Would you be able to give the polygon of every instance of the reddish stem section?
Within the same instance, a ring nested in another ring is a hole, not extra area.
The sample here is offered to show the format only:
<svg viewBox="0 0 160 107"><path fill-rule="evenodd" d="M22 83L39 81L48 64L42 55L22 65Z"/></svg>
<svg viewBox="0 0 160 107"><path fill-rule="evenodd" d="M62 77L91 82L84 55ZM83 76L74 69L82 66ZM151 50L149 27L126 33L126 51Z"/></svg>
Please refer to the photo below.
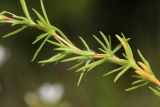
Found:
<svg viewBox="0 0 160 107"><path fill-rule="evenodd" d="M14 19L9 17L5 17L4 20L14 20Z"/></svg>

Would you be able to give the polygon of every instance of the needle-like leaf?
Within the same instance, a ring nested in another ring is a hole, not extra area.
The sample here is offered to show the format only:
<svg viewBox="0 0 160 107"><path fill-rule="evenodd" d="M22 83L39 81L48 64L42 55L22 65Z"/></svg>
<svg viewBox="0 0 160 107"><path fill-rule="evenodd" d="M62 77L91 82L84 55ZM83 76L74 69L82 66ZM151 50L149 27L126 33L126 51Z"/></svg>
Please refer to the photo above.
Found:
<svg viewBox="0 0 160 107"><path fill-rule="evenodd" d="M77 57L68 58L61 61L62 62L68 62L78 60L86 59L88 57L82 56L75 56Z"/></svg>
<svg viewBox="0 0 160 107"><path fill-rule="evenodd" d="M67 46L63 44L59 43L49 40L46 41L51 44L59 47L66 48Z"/></svg>
<svg viewBox="0 0 160 107"><path fill-rule="evenodd" d="M160 91L157 90L151 87L149 87L149 88L155 95L160 96Z"/></svg>
<svg viewBox="0 0 160 107"><path fill-rule="evenodd" d="M104 34L104 33L100 31L100 33L104 40L107 46L108 50L112 50L111 49L110 43L108 39Z"/></svg>
<svg viewBox="0 0 160 107"><path fill-rule="evenodd" d="M48 35L48 33L43 33L45 34L42 34L36 38L34 42L31 44L35 44L36 43Z"/></svg>
<svg viewBox="0 0 160 107"><path fill-rule="evenodd" d="M89 64L78 69L76 72L83 71L85 69L93 68L101 64L106 61L106 59L102 59L100 60L99 60Z"/></svg>
<svg viewBox="0 0 160 107"><path fill-rule="evenodd" d="M40 0L41 6L42 11L45 18L48 24L50 24L48 17L46 13L46 11L44 5L43 0Z"/></svg>
<svg viewBox="0 0 160 107"><path fill-rule="evenodd" d="M121 67L120 67L116 69L114 69L104 74L103 76L107 76L114 73L119 71L126 67L127 66L123 66Z"/></svg>
<svg viewBox="0 0 160 107"><path fill-rule="evenodd" d="M126 91L130 91L143 87L149 83L147 82L145 82L145 83L137 85L127 89L124 90Z"/></svg>
<svg viewBox="0 0 160 107"><path fill-rule="evenodd" d="M138 52L138 53L141 59L147 66L150 72L150 73L154 75L151 68L149 63L144 57L140 51L139 49Z"/></svg>
<svg viewBox="0 0 160 107"><path fill-rule="evenodd" d="M104 50L108 51L108 50L104 43L102 42L101 41L101 40L94 35L93 36L97 41L103 48Z"/></svg>
<svg viewBox="0 0 160 107"><path fill-rule="evenodd" d="M86 69L84 69L81 73L79 78L78 81L77 86L79 86L85 73ZM86 66L92 61L90 60L88 60L85 65Z"/></svg>
<svg viewBox="0 0 160 107"><path fill-rule="evenodd" d="M125 50L126 54L128 57L131 63L132 60L133 62L134 60L133 56L132 51L126 39L124 38L122 38L118 35L116 35L117 39L120 41L123 46Z"/></svg>
<svg viewBox="0 0 160 107"><path fill-rule="evenodd" d="M26 5L25 0L20 0L23 11L25 15L29 21L33 21L32 20L29 13Z"/></svg>
<svg viewBox="0 0 160 107"><path fill-rule="evenodd" d="M79 86L85 73L83 72L82 72L79 77L78 81L77 86Z"/></svg>
<svg viewBox="0 0 160 107"><path fill-rule="evenodd" d="M39 63L44 63L42 64L50 63L58 61L67 56L66 54L60 53L52 57L47 60L39 61Z"/></svg>
<svg viewBox="0 0 160 107"><path fill-rule="evenodd" d="M129 69L130 69L131 66L129 65L125 67L122 71L118 73L114 80L114 84L125 72Z"/></svg>
<svg viewBox="0 0 160 107"><path fill-rule="evenodd" d="M141 79L137 80L132 83L132 85L140 83L145 81L147 80Z"/></svg>
<svg viewBox="0 0 160 107"><path fill-rule="evenodd" d="M43 24L42 28L43 26L45 29L45 26L47 30L47 28L51 28L50 27L46 21L39 12L34 9L32 9L39 19L41 22L41 26Z"/></svg>
<svg viewBox="0 0 160 107"><path fill-rule="evenodd" d="M79 37L82 42L88 51L91 51L88 45L82 37Z"/></svg>
<svg viewBox="0 0 160 107"><path fill-rule="evenodd" d="M24 26L8 34L3 36L3 38L6 38L16 34L22 31L28 27L26 26Z"/></svg>
<svg viewBox="0 0 160 107"><path fill-rule="evenodd" d="M68 70L72 70L77 68L81 66L81 65L85 63L86 62L82 61L69 68L68 69Z"/></svg>
<svg viewBox="0 0 160 107"><path fill-rule="evenodd" d="M122 44L118 44L120 45L116 46L112 52L112 54L114 54L122 48ZM129 41L131 39L129 38L126 40Z"/></svg>
<svg viewBox="0 0 160 107"><path fill-rule="evenodd" d="M32 61L34 61L41 50L45 44L48 39L49 39L50 35L48 35L41 44L35 53L32 59Z"/></svg>

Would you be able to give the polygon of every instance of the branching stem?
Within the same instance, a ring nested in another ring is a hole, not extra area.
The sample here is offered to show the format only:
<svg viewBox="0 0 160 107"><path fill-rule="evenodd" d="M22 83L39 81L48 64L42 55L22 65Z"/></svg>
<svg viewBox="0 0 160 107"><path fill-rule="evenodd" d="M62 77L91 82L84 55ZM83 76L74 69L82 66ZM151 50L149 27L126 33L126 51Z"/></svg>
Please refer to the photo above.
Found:
<svg viewBox="0 0 160 107"><path fill-rule="evenodd" d="M43 0L40 0L43 16L34 9L33 10L36 15L37 15L38 19L37 21L33 21L31 18L26 5L25 0L20 0L22 7L24 13L26 17L18 16L14 14L9 12L5 12L5 11L0 13L0 23L8 23L12 24L12 26L18 25L22 25L23 26L19 29L6 35L5 37L11 36L27 28L28 27L34 27L41 30L45 32L45 33L37 37L33 44L43 39L45 39L44 40L37 50L32 60L34 61L40 51L44 45L47 41L52 44L59 47L54 50L56 50L61 51L56 55L47 60L42 61L38 62L44 64L59 61L63 62L72 61L76 61L79 63L73 67L71 68L75 68L84 65L77 70L77 72L81 72L80 79L79 77L78 86L85 72L86 73L97 66L107 61L113 63L120 65L122 67L113 70L104 75L104 76L120 71L115 78L114 81L115 82L125 73L131 68L133 69L138 76L135 76L139 79L131 84L139 84L128 89L126 89L126 91L130 91L146 85L149 83L154 83L156 87L156 89L149 87L156 95L160 96L160 82L156 77L152 71L149 63L143 56L139 50L138 49L138 53L142 61L137 61L135 60L131 49L129 44L128 43L129 38L124 38L126 37L122 34L123 38L116 34L117 39L121 42L120 43L116 48L112 50L111 43L111 38L109 35L109 40L101 31L100 33L105 42L105 44L98 38L94 35L93 35L96 40L101 46L103 48L99 48L102 53L97 53L91 50L83 38L79 37L86 48L86 50L83 50L74 45L62 32L62 31L55 27L50 24L48 17L43 4ZM120 58L114 54L122 47L123 47L125 51L124 58ZM58 41L58 42L47 40L51 37L52 37L56 40ZM67 59L63 59L69 56L70 55L74 55L74 56ZM7 15L6 14L12 15L11 16L11 17Z"/></svg>
<svg viewBox="0 0 160 107"><path fill-rule="evenodd" d="M147 79L155 84L160 87L160 82L155 76L150 74L146 71L141 68L136 64L136 66L130 66L134 69L138 69L140 71L135 71L135 73L142 77L146 77L144 78ZM78 48L74 45L69 43L59 35L56 33L55 33L51 35L55 38L56 38L67 45L71 48L75 49L77 51L84 51ZM115 64L126 65L124 64L129 63L124 59L122 59L114 55L109 58L111 61L117 63ZM109 57L107 56L99 55L98 53L94 53L93 51L93 58L98 59L103 59ZM40 26L36 25L37 28L40 28Z"/></svg>

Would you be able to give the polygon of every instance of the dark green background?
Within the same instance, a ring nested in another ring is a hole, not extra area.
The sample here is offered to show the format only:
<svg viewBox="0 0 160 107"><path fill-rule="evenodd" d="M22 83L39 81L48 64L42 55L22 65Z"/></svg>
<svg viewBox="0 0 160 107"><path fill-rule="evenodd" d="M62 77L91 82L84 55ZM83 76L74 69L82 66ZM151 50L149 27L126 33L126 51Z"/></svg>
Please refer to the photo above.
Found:
<svg viewBox="0 0 160 107"><path fill-rule="evenodd" d="M74 107L160 107L160 99L152 94L149 89L145 88L130 92L124 92L124 89L130 86L131 81L134 80L129 76L133 73L128 73L128 75L123 76L117 84L113 84L113 79L115 75L107 77L102 77L102 74L113 68L114 66L107 63L93 70L86 77L86 81L83 81L80 87L76 87L79 74L66 70L70 66L75 63L67 63L50 64L42 67L35 62L31 63L31 59L38 45L30 45L36 36L37 35L42 33L35 29L27 29L27 30L19 34L14 37L0 40L0 44L4 46L10 50L10 58L0 68L0 83L2 87L2 91L0 93L0 107L27 107L23 97L27 92L34 91L42 84L47 82L50 83L59 83L63 84L65 91L64 96L62 100L67 101ZM122 32L128 37L132 38L130 42L132 48L136 58L138 60L136 49L140 49L146 58L149 60L156 75L160 75L160 26L160 0L44 0L44 1L49 18L53 24L62 30L76 45L82 47L77 37L82 36L94 50L97 50L99 46L95 41L91 34L100 35L97 33L101 30L107 35L109 34L113 36L113 46L118 43L114 36L115 34L119 34ZM20 0L0 0L0 11L4 10L12 12L19 15L23 15L19 1ZM52 46L47 45L40 54L37 60L38 61L49 57L56 53L52 50ZM40 5L39 0L26 0L29 8L33 7L40 11ZM13 29L7 25L0 24L0 37ZM32 11L33 20L36 18Z"/></svg>

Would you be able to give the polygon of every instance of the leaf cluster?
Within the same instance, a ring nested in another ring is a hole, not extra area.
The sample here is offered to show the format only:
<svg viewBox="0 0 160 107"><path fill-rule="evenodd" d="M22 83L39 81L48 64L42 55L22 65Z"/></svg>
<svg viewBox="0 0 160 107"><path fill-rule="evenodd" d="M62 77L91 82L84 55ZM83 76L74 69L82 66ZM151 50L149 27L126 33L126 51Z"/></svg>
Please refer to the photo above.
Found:
<svg viewBox="0 0 160 107"><path fill-rule="evenodd" d="M100 47L99 49L100 53L94 52L87 43L82 37L79 37L85 49L81 49L75 46L67 37L61 30L51 24L48 18L43 2L43 0L40 0L41 9L43 14L41 15L36 9L32 9L36 16L37 16L37 20L33 20L31 17L27 7L26 4L25 0L20 0L20 1L25 17L16 15L10 12L8 12L4 11L0 13L0 23L10 23L12 27L13 26L17 25L21 25L22 26L18 29L2 37L4 38L9 37L18 33L24 30L29 27L35 27L45 32L40 35L38 35L35 39L32 44L37 44L35 43L41 42L33 57L32 61L34 61L37 57L41 50L45 45L47 43L52 45L56 48L52 49L59 52L58 53L45 60L44 60L37 62L43 65L50 63L57 62L71 62L73 61L77 63L69 69L71 70L76 68L75 72L81 73L80 74L78 81L77 86L79 86L82 80L83 76L96 67L107 62L113 63L119 65L119 67L107 72L102 76L107 76L114 73L118 73L117 74L114 79L114 82L118 82L116 81L125 74L130 69L134 70L134 71L136 75L132 77L136 78L136 80L132 83L132 87L127 89L126 90L126 91L130 91L148 85L151 83L155 84L155 88L149 86L149 89L156 95L160 96L160 82L156 77L153 72L148 61L147 61L139 50L138 49L138 53L142 61L137 61L135 60L133 55L132 50L128 42L131 39L125 37L124 34L120 34L123 36L116 35L116 38L119 40L120 44L115 47L112 47L112 43L111 36L106 37L105 33L100 32L101 38L103 38L104 43L103 41L96 36L94 34L93 36L98 43L99 43ZM117 57L116 54L122 48L123 48L125 52L121 54L125 57L121 58Z"/></svg>

